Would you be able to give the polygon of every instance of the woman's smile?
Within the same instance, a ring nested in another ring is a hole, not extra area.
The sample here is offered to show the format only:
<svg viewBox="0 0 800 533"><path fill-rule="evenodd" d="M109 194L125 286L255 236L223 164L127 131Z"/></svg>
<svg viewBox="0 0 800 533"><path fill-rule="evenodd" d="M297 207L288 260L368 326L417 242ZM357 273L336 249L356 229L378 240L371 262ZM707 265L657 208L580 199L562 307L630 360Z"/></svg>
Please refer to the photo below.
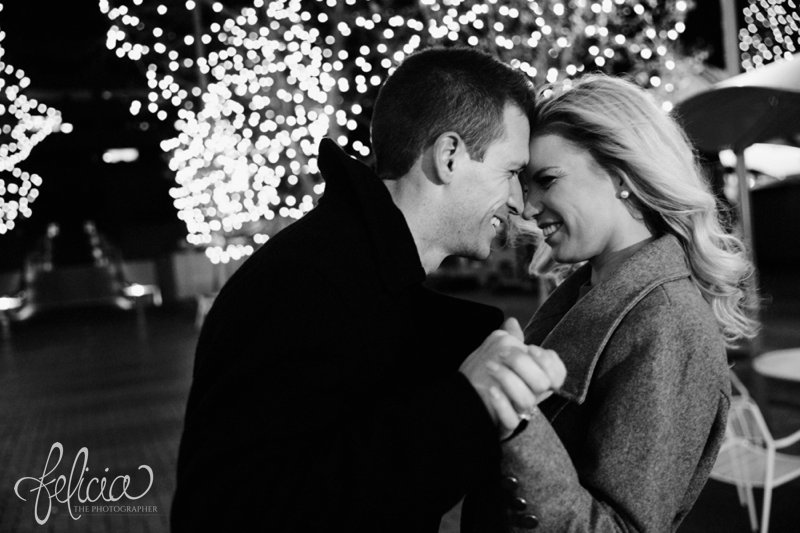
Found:
<svg viewBox="0 0 800 533"><path fill-rule="evenodd" d="M559 230L564 225L563 222L548 222L540 225L539 227L541 230L546 240Z"/></svg>

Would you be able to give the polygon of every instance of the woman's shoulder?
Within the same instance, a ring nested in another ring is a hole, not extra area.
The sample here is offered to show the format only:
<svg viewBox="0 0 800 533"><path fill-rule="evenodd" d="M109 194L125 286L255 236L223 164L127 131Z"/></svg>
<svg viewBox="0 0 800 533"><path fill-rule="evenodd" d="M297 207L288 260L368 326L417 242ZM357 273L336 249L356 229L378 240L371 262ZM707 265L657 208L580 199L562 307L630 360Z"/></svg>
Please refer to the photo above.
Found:
<svg viewBox="0 0 800 533"><path fill-rule="evenodd" d="M674 369L692 367L692 374L699 373L717 375L722 380L727 373L725 343L710 306L689 278L681 278L660 284L640 300L620 323L611 344L616 346L617 357L635 356L640 357L646 355L651 364Z"/></svg>
<svg viewBox="0 0 800 533"><path fill-rule="evenodd" d="M630 311L629 318L639 322L650 323L656 326L662 326L656 329L667 329L671 326L680 326L683 330L684 326L695 325L702 331L708 333L710 337L722 339L711 307L697 287L688 276L665 281L657 286L643 297Z"/></svg>

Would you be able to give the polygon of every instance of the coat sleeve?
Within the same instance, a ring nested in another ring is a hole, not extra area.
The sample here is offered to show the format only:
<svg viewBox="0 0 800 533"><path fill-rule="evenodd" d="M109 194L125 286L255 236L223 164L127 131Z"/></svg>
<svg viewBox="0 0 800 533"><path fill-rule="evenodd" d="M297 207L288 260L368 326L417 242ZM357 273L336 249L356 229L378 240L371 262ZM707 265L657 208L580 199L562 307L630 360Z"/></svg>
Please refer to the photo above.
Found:
<svg viewBox="0 0 800 533"><path fill-rule="evenodd" d="M602 532L620 531L659 532L674 531L697 497L717 453L727 407L727 397L720 385L720 345L707 330L709 323L670 303L663 289L657 289L658 294L641 303L620 325L608 344L595 372L585 404L587 424L585 436L571 457L547 419L540 412L519 436L505 445L502 470L505 475L514 475L519 481L519 493L539 520L539 532ZM516 515L509 515L512 525Z"/></svg>

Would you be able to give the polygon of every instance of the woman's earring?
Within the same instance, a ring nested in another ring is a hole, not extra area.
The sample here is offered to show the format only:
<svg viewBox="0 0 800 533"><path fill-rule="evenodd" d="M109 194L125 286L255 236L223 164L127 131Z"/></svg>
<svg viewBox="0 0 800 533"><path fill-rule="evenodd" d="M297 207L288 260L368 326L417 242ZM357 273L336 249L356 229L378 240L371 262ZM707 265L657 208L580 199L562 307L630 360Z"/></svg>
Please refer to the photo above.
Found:
<svg viewBox="0 0 800 533"><path fill-rule="evenodd" d="M630 195L630 193L628 190L624 190L624 189L619 192L619 198L623 199L623 200L627 199Z"/></svg>

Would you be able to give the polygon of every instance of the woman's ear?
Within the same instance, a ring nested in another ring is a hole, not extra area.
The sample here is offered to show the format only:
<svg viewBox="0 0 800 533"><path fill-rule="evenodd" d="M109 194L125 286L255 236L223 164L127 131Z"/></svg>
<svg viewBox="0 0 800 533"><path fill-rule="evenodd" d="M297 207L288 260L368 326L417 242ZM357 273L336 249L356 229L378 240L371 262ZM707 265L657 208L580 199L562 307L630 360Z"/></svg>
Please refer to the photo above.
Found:
<svg viewBox="0 0 800 533"><path fill-rule="evenodd" d="M610 173L615 190L619 197L620 192L626 190L630 191L630 188L628 187L626 177L623 176L616 173Z"/></svg>
<svg viewBox="0 0 800 533"><path fill-rule="evenodd" d="M450 183L454 177L459 157L466 148L463 139L456 132L446 132L437 137L432 148L433 163L438 179L443 183Z"/></svg>
<svg viewBox="0 0 800 533"><path fill-rule="evenodd" d="M615 193L617 198L624 201L628 200L632 195L632 191L627 176L621 172L609 172L608 174L614 187Z"/></svg>
<svg viewBox="0 0 800 533"><path fill-rule="evenodd" d="M633 218L638 221L644 221L644 207L640 200L634 196L630 186L628 184L630 181L628 177L624 175L618 175L614 180L617 196L623 203Z"/></svg>

